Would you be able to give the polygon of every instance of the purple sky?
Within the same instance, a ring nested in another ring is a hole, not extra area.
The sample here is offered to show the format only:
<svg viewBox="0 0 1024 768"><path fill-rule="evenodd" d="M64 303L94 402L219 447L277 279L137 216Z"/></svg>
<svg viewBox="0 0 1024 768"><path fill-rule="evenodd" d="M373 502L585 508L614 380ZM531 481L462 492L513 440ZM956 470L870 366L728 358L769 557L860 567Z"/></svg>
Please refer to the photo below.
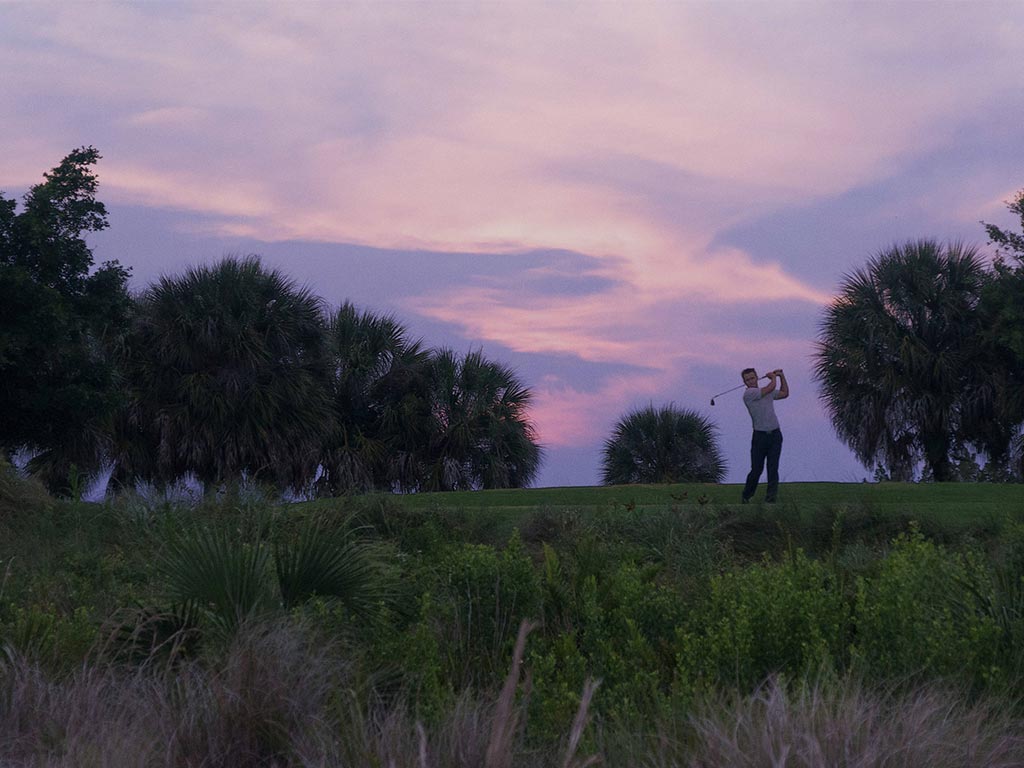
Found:
<svg viewBox="0 0 1024 768"><path fill-rule="evenodd" d="M986 244L980 220L1013 225L1005 204L1024 183L1024 3L1017 2L655 3L0 2L0 190L19 195L73 148L90 143L100 149L100 197L109 207L111 228L93 239L96 261L115 258L132 268L137 290L158 276L234 253L257 253L335 305L345 300L396 316L432 346L474 349L513 365L538 396L533 415L548 454L538 485L597 483L601 444L618 418L633 407L671 402L706 413L718 424L733 483L745 475L750 425L738 392L709 405L710 395L738 384L741 367L786 368L793 394L777 408L786 438L781 474L784 481L858 481L869 474L834 437L809 375L818 319L844 274L890 244L921 237Z"/></svg>

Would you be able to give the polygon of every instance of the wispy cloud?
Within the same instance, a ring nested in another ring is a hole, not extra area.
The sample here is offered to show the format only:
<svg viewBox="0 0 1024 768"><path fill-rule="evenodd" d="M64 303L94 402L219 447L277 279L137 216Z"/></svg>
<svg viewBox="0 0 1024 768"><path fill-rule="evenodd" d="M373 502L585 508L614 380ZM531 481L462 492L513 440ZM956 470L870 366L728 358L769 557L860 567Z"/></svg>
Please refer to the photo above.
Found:
<svg viewBox="0 0 1024 768"><path fill-rule="evenodd" d="M476 269L454 276L442 270L392 302L415 317L444 323L476 342L497 344L520 355L558 354L649 371L590 382L545 380L537 416L553 441L590 440L601 409L614 410L635 396L667 394L691 364L720 365L765 348L800 359L809 349L806 317L829 299L826 289L857 254L885 244L867 238L914 231L915 223L934 224L940 209L962 231L1001 207L1020 185L1007 159L1019 145L1024 88L1024 8L1014 3L474 3L44 3L5 3L0 31L0 126L9 152L0 169L0 187L25 187L72 147L94 143L104 155L100 175L104 197L114 203L182 212L180 222L222 242L340 243L414 252L429 260L498 253L514 266L497 280ZM775 327L752 319L740 330L724 321L740 312L772 312L775 306L790 313ZM536 252L582 254L587 263L558 262L538 268ZM875 208L856 197L879 193Z"/></svg>

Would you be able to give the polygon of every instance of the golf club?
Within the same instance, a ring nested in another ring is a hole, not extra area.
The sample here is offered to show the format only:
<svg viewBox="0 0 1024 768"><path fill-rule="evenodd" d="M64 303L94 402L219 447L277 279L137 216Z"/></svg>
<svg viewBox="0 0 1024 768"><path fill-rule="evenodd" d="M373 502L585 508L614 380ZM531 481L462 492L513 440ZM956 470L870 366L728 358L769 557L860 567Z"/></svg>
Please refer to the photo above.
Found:
<svg viewBox="0 0 1024 768"><path fill-rule="evenodd" d="M732 388L717 394L712 397L710 402L711 406L715 406L715 398L719 397L722 395L729 393L738 389L746 387L746 384L741 384ZM766 375L761 375L758 380L770 378L770 377Z"/></svg>

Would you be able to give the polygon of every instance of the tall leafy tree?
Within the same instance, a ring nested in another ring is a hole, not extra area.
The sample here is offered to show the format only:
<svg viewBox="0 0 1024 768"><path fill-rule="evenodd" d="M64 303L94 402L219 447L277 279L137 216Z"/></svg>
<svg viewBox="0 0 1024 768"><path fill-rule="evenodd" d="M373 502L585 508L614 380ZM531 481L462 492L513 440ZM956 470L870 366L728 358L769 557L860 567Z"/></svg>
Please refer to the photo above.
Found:
<svg viewBox="0 0 1024 768"><path fill-rule="evenodd" d="M24 196L20 214L15 201L0 196L0 435L0 448L10 451L24 449L33 454L29 467L54 491L66 491L74 468L84 473L100 468L108 452L111 421L119 402L119 384L113 354L129 322L131 303L127 290L128 271L113 260L93 270L93 257L85 235L107 227L106 207L96 197L98 182L92 168L101 157L94 147L83 147L72 152Z"/></svg>
<svg viewBox="0 0 1024 768"><path fill-rule="evenodd" d="M380 490L413 490L421 484L422 454L430 439L432 423L429 394L430 352L392 316L359 310L347 301L332 316L328 331L335 364L334 398L335 429L327 439L322 460L323 472L319 482L322 489L333 495L349 491Z"/></svg>
<svg viewBox="0 0 1024 768"><path fill-rule="evenodd" d="M932 240L919 240L891 247L870 259L866 267L848 275L821 322L814 364L821 398L838 435L866 466L878 466L895 479L910 479L921 460L934 480L954 480L952 456L959 447L975 441L993 450L998 437L985 432L996 416L995 403L998 392L998 366L982 345L979 300L988 276L975 248L956 244L944 246Z"/></svg>
<svg viewBox="0 0 1024 768"><path fill-rule="evenodd" d="M243 474L284 487L303 488L312 482L318 467L322 442L333 426L330 392L332 373L321 300L274 270L265 269L256 256L226 258L216 265L191 268L181 277L163 277L142 294L126 349L125 362L131 385L131 401L120 426L118 479L126 482L138 477L166 484L190 472L207 485L235 481Z"/></svg>
<svg viewBox="0 0 1024 768"><path fill-rule="evenodd" d="M432 431L425 455L424 490L452 490L525 487L531 483L539 470L542 454L528 411L533 397L531 390L522 384L512 369L484 357L480 350L461 356L448 349L441 349L434 354L431 367L431 396Z"/></svg>
<svg viewBox="0 0 1024 768"><path fill-rule="evenodd" d="M993 265L993 274L983 290L981 307L985 337L991 351L1001 361L1003 378L998 397L999 420L992 424L1002 440L1011 445L1007 452L1014 460L1016 476L1024 478L1024 435L1020 432L1024 420L1024 189L1007 206L1010 211L1020 217L1021 232L1015 232L990 224L984 224L991 244L996 245L998 255Z"/></svg>
<svg viewBox="0 0 1024 768"><path fill-rule="evenodd" d="M717 439L717 428L707 419L695 411L677 408L673 403L659 408L652 405L630 412L617 423L604 445L602 464L602 482L607 485L646 483L718 482L724 478L726 467Z"/></svg>
<svg viewBox="0 0 1024 768"><path fill-rule="evenodd" d="M982 222L992 244L996 245L1001 255L1011 257L1017 260L1020 264L1024 265L1024 189L1021 189L1013 200L1007 203L1007 208L1014 214L1020 217L1022 231L1018 233L1011 230L1005 230L995 225Z"/></svg>

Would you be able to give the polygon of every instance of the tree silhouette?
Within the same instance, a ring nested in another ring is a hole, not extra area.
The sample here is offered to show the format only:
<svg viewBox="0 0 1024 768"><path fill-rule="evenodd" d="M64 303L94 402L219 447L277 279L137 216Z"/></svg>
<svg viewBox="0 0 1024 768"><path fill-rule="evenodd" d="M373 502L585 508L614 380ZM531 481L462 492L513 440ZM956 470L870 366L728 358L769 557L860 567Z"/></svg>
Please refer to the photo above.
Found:
<svg viewBox="0 0 1024 768"><path fill-rule="evenodd" d="M619 421L604 445L602 482L606 485L644 483L718 482L724 478L726 467L717 442L716 427L708 420L695 411L677 408L673 403L659 408L652 405L631 412Z"/></svg>
<svg viewBox="0 0 1024 768"><path fill-rule="evenodd" d="M429 394L430 354L419 341L410 339L408 331L392 316L359 311L346 301L333 316L328 329L336 375L333 389L336 426L326 440L322 462L323 472L319 482L321 490L332 495L350 491L381 490L413 490L421 484L422 455L430 440L431 418Z"/></svg>
<svg viewBox="0 0 1024 768"><path fill-rule="evenodd" d="M461 357L449 349L442 349L433 356L431 367L431 403L432 425L430 441L425 457L424 490L460 490L478 488L510 488L527 486L533 481L540 467L542 452L527 413L533 393L520 382L514 372L504 365L487 360L480 351L470 352Z"/></svg>
<svg viewBox="0 0 1024 768"><path fill-rule="evenodd" d="M101 157L94 147L83 147L72 152L24 196L24 209L18 214L16 202L0 196L0 414L0 449L11 451L24 449L34 454L28 466L53 492L68 493L72 475L100 469L110 449L110 433L121 390L113 355L129 323L131 302L126 287L129 272L114 260L93 271L93 257L83 235L106 228L106 208L95 197L99 181L91 168Z"/></svg>
<svg viewBox="0 0 1024 768"><path fill-rule="evenodd" d="M163 277L140 297L135 322L125 351L131 398L119 433L117 478L126 482L138 477L167 484L190 472L207 485L238 481L242 474L283 487L301 488L312 482L319 464L321 444L333 425L330 391L332 373L320 299L274 270L266 270L255 256L244 258L227 257L215 266L190 268L182 277Z"/></svg>
<svg viewBox="0 0 1024 768"><path fill-rule="evenodd" d="M953 480L951 456L964 443L984 440L984 426L994 418L994 405L999 386L992 359L981 342L978 303L987 275L975 249L958 244L943 246L928 239L891 247L870 259L866 267L848 275L821 323L814 364L822 400L838 435L866 466L878 465L894 479L912 479L916 463L922 460L934 480Z"/></svg>

